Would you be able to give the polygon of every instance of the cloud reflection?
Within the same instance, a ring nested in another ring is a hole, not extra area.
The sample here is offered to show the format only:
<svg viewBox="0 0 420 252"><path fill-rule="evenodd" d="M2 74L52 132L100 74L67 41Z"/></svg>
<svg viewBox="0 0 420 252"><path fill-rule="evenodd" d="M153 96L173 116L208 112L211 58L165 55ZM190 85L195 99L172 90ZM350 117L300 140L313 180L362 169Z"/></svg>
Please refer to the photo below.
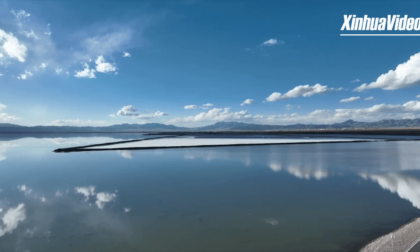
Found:
<svg viewBox="0 0 420 252"><path fill-rule="evenodd" d="M117 153L121 156L126 159L132 159L133 155L132 151L124 150L118 150Z"/></svg>
<svg viewBox="0 0 420 252"><path fill-rule="evenodd" d="M369 174L363 173L359 175L365 179L370 179L378 183L383 189L388 190L393 193L397 193L400 198L410 201L416 208L420 209L420 179L403 174L396 173L378 174Z"/></svg>
<svg viewBox="0 0 420 252"><path fill-rule="evenodd" d="M274 171L274 172L278 172L283 170L296 177L302 179L309 179L314 178L318 180L320 180L328 177L328 172L327 170L319 169L321 168L314 169L311 167L301 167L293 165L289 165L285 167L282 168L282 164L273 162L269 164L270 169Z"/></svg>
<svg viewBox="0 0 420 252"><path fill-rule="evenodd" d="M8 209L1 219L2 220L2 224L0 227L0 237L6 234L7 233L12 233L13 230L17 228L19 222L26 220L25 205L22 203L17 206L18 207Z"/></svg>

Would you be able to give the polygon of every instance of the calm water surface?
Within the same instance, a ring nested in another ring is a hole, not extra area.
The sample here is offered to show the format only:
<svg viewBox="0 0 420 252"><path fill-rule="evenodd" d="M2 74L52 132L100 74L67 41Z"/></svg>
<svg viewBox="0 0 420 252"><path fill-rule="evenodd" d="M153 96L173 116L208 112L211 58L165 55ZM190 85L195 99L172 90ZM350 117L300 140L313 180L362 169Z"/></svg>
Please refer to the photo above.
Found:
<svg viewBox="0 0 420 252"><path fill-rule="evenodd" d="M41 138L27 137L18 139L8 136L0 136L0 251L235 251L291 251L302 252L355 251L371 240L394 229L420 215L420 141L265 146L174 149L159 150L52 153L53 149L121 140L142 136L124 135L108 135L62 137L45 135Z"/></svg>

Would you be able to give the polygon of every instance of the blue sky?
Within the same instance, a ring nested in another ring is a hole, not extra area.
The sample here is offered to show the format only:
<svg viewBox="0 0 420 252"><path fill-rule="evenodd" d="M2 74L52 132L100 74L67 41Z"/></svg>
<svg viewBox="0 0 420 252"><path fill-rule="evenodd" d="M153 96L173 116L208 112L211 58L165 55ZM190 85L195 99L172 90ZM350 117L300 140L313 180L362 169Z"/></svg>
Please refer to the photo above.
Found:
<svg viewBox="0 0 420 252"><path fill-rule="evenodd" d="M142 123L155 122L185 126L207 125L220 121L234 121L269 124L324 123L341 122L350 119L361 121L373 121L384 119L418 118L420 113L420 103L417 97L420 93L420 54L419 37L340 37L345 15L353 14L358 16L383 17L394 14L420 17L416 10L420 7L420 3L399 1L219 1L191 0L169 1L72 1L66 0L44 1L0 1L0 121L25 125L107 125L123 123ZM402 31L391 31L387 33L411 33Z"/></svg>

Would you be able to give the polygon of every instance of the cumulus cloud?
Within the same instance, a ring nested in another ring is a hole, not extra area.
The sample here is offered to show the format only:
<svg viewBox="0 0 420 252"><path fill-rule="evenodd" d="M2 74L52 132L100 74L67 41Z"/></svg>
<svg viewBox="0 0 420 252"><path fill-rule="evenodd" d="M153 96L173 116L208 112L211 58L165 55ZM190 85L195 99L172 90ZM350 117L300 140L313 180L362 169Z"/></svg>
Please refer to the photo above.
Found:
<svg viewBox="0 0 420 252"><path fill-rule="evenodd" d="M168 115L169 114L159 111L158 111L153 114L140 114L136 108L132 105L128 105L126 106L125 106L117 112L117 115L120 116L131 116L132 118L144 120L148 120L153 118L160 117Z"/></svg>
<svg viewBox="0 0 420 252"><path fill-rule="evenodd" d="M11 58L14 58L21 62L25 62L25 61L27 54L27 49L25 45L21 44L17 38L11 33L6 33L4 30L0 29L0 51L4 57L5 54Z"/></svg>
<svg viewBox="0 0 420 252"><path fill-rule="evenodd" d="M40 66L40 68L45 69L47 67L46 63L42 63Z"/></svg>
<svg viewBox="0 0 420 252"><path fill-rule="evenodd" d="M254 101L253 99L246 99L242 104L241 102L241 106L243 106L247 104L251 104L255 102Z"/></svg>
<svg viewBox="0 0 420 252"><path fill-rule="evenodd" d="M142 119L143 120L147 120L158 117L166 116L169 114L159 111L158 111L153 114L140 114L132 118Z"/></svg>
<svg viewBox="0 0 420 252"><path fill-rule="evenodd" d="M106 121L99 121L87 120L83 120L77 119L73 120L69 119L71 120L55 120L51 122L52 123L47 125L62 126L101 126L106 124Z"/></svg>
<svg viewBox="0 0 420 252"><path fill-rule="evenodd" d="M34 75L29 71L25 71L25 72L21 74L16 78L23 80L25 80L29 77Z"/></svg>
<svg viewBox="0 0 420 252"><path fill-rule="evenodd" d="M183 107L185 108L183 109L199 109L200 107L201 106L193 105L187 105Z"/></svg>
<svg viewBox="0 0 420 252"><path fill-rule="evenodd" d="M127 52L123 52L123 57L131 57L131 54Z"/></svg>
<svg viewBox="0 0 420 252"><path fill-rule="evenodd" d="M11 121L20 119L18 117L9 115L6 113L0 113L0 122ZM0 111L5 108L6 108L6 105L0 103Z"/></svg>
<svg viewBox="0 0 420 252"><path fill-rule="evenodd" d="M115 72L117 69L115 65L116 64L113 64L106 62L104 57L102 56L103 55L99 56L95 62L97 64L96 67L96 71L99 72L104 73L111 72Z"/></svg>
<svg viewBox="0 0 420 252"><path fill-rule="evenodd" d="M372 96L370 97L365 98L365 100L373 100L375 98Z"/></svg>
<svg viewBox="0 0 420 252"><path fill-rule="evenodd" d="M282 124L299 123L330 123L341 122L350 119L361 121L374 121L384 119L411 119L420 116L420 101L410 101L402 105L382 104L375 105L371 107L358 109L346 109L324 110L316 110L306 115L288 114L280 115L272 117L264 117L259 119L258 121L273 124L278 123Z"/></svg>
<svg viewBox="0 0 420 252"><path fill-rule="evenodd" d="M332 91L337 91L342 89L340 88L328 88L327 86L323 86L319 84L315 84L314 86L306 85L300 85L296 87L284 94L277 92L272 93L269 97L266 98L266 101L272 102L291 98L295 98L300 96L307 97L317 94L326 93Z"/></svg>
<svg viewBox="0 0 420 252"><path fill-rule="evenodd" d="M244 110L237 112L231 112L229 108L213 108L207 112L203 112L195 116L191 116L183 118L175 118L168 121L168 123L177 123L200 122L223 121L247 119L252 117L248 114L246 110Z"/></svg>
<svg viewBox="0 0 420 252"><path fill-rule="evenodd" d="M262 43L262 46L272 46L278 44L278 43L277 39L270 39ZM281 40L280 43L282 43Z"/></svg>
<svg viewBox="0 0 420 252"><path fill-rule="evenodd" d="M7 211L2 218L2 225L0 225L0 237L6 234L7 233L12 233L13 230L17 228L18 224L26 219L25 207L24 204L19 204L17 207L8 209Z"/></svg>
<svg viewBox="0 0 420 252"><path fill-rule="evenodd" d="M340 100L340 102L345 103L346 103L358 100L361 98L359 97L351 97L349 98L348 98Z"/></svg>
<svg viewBox="0 0 420 252"><path fill-rule="evenodd" d="M96 71L94 69L90 69L89 65L86 63L83 64L84 69L80 71L76 71L76 74L74 76L78 78L96 78L95 73Z"/></svg>
<svg viewBox="0 0 420 252"><path fill-rule="evenodd" d="M110 202L115 200L116 196L116 194L112 193L113 194L109 193L101 192L96 195L97 201L96 199L96 204L99 209L103 209L106 203Z"/></svg>
<svg viewBox="0 0 420 252"><path fill-rule="evenodd" d="M12 121L20 119L18 117L9 115L5 113L0 113L0 122Z"/></svg>
<svg viewBox="0 0 420 252"><path fill-rule="evenodd" d="M251 115L245 110L237 112L233 112L228 108L223 109L219 108L215 108L207 112L203 112L193 116L175 118L167 121L168 124L182 125L186 125L190 126L194 124L202 125L206 125L205 122L231 121L266 124L285 125L299 123L316 123L320 124L331 123L336 123L351 119L353 120L370 122L385 119L411 119L420 117L420 101L410 101L403 104L378 104L370 107L357 109L339 109L331 110L327 109L321 110L315 110L307 114L302 115L297 113L273 115Z"/></svg>
<svg viewBox="0 0 420 252"><path fill-rule="evenodd" d="M91 186L87 187L76 187L75 189L76 193L81 194L84 196L84 201L87 202L89 200L90 196L94 196L95 194L95 188L94 186Z"/></svg>
<svg viewBox="0 0 420 252"><path fill-rule="evenodd" d="M378 77L376 81L369 84L365 83L355 89L355 91L364 91L370 89L380 88L386 90L394 90L407 87L414 85L418 85L420 82L420 71L417 70L420 66L420 52L410 57L408 61L398 65L395 70L389 70L389 72L382 75Z"/></svg>
<svg viewBox="0 0 420 252"><path fill-rule="evenodd" d="M139 115L138 110L132 105L128 105L126 106L125 106L117 112L117 115L120 116L135 116Z"/></svg>
<svg viewBox="0 0 420 252"><path fill-rule="evenodd" d="M188 105L184 106L184 109L211 109L209 108L213 106L214 105L210 103L206 103L206 104L201 105L203 106L193 105Z"/></svg>

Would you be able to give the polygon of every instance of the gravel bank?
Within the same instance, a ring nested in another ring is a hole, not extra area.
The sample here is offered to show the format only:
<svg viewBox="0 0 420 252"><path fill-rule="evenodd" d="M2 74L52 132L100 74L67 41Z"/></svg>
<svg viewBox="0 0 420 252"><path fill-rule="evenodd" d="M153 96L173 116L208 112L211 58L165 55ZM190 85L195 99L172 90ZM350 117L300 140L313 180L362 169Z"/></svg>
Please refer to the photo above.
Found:
<svg viewBox="0 0 420 252"><path fill-rule="evenodd" d="M360 250L360 252L405 252L411 248L420 238L420 217L388 234L378 238L370 243ZM392 234L394 238L391 238L391 234Z"/></svg>

